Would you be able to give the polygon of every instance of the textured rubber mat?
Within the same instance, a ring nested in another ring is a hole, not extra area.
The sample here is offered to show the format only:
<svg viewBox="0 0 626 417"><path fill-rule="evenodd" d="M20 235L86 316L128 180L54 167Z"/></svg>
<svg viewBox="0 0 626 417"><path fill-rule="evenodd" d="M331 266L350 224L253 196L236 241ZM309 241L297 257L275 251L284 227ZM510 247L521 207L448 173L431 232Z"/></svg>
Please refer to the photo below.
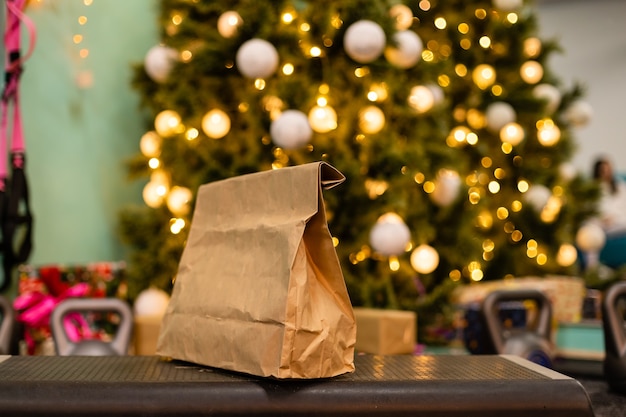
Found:
<svg viewBox="0 0 626 417"><path fill-rule="evenodd" d="M492 416L523 417L527 416L574 417L594 416L588 395L578 381L530 362L507 356L413 356L407 355L385 356L359 355L355 358L356 372L332 378L316 380L280 380L256 377L178 361L169 361L150 356L94 357L24 357L18 356L0 357L0 416L72 416L97 415L136 416L350 416L376 416L483 417Z"/></svg>
<svg viewBox="0 0 626 417"><path fill-rule="evenodd" d="M0 364L0 380L23 381L77 381L104 382L108 381L127 382L172 382L253 380L257 378L177 361L167 361L148 356L140 357L64 357L60 356L46 357L17 357ZM547 376L498 356L451 356L444 361L439 360L434 356L357 356L355 360L356 373L333 378L333 380L357 381L456 380L526 380L551 379Z"/></svg>

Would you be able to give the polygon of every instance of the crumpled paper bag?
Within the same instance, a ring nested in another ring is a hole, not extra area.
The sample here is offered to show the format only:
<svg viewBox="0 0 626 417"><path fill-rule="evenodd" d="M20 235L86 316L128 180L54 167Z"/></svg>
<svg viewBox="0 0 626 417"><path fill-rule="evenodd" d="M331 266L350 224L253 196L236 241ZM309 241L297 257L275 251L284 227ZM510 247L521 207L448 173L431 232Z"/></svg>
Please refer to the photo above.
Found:
<svg viewBox="0 0 626 417"><path fill-rule="evenodd" d="M344 176L329 164L318 162L245 175L203 185L199 189L188 240L182 255L170 302L162 322L156 354L204 365L266 377L287 378L326 378L354 371L355 318L327 222L321 188L332 188L345 180Z"/></svg>

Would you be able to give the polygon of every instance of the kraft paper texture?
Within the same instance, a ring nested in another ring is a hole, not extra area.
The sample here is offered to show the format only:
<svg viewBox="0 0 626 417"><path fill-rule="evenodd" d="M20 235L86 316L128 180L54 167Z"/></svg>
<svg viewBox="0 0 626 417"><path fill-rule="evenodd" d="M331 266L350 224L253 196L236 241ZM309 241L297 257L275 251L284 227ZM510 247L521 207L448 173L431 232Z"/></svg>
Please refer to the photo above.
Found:
<svg viewBox="0 0 626 417"><path fill-rule="evenodd" d="M202 185L199 189L188 241L182 255L171 299L162 322L156 354L167 357L254 375L281 378L326 378L354 371L355 319L327 222L321 188L331 188L346 180L341 173L326 163L318 162L246 175Z"/></svg>

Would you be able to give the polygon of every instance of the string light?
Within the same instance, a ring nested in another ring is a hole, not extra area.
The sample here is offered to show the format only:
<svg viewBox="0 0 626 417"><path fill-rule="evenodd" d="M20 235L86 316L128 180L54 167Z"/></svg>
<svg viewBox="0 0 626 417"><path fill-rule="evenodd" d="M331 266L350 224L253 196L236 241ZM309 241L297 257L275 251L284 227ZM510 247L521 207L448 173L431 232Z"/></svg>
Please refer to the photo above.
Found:
<svg viewBox="0 0 626 417"><path fill-rule="evenodd" d="M320 57L322 53L322 49L316 46L312 46L309 52L312 57Z"/></svg>
<svg viewBox="0 0 626 417"><path fill-rule="evenodd" d="M294 65L290 63L287 63L283 65L282 69L282 73L285 75L292 75L294 72Z"/></svg>
<svg viewBox="0 0 626 417"><path fill-rule="evenodd" d="M195 128L189 128L185 133L185 138L189 141L191 141L197 139L199 135L199 131Z"/></svg>
<svg viewBox="0 0 626 417"><path fill-rule="evenodd" d="M288 24L292 23L295 18L293 14L291 12L287 12L282 15L282 19L283 23Z"/></svg>
<svg viewBox="0 0 626 417"><path fill-rule="evenodd" d="M185 228L186 224L186 223L183 219L179 218L174 218L170 220L170 232L173 234L178 234Z"/></svg>
<svg viewBox="0 0 626 417"><path fill-rule="evenodd" d="M160 166L160 161L158 158L154 157L149 159L148 164L149 168L153 169L158 169Z"/></svg>
<svg viewBox="0 0 626 417"><path fill-rule="evenodd" d="M486 49L490 47L491 43L491 39L487 36L482 36L479 40L479 44L482 48Z"/></svg>
<svg viewBox="0 0 626 417"><path fill-rule="evenodd" d="M76 75L75 81L79 88L88 88L92 86L94 81L93 78L93 72L90 70L85 68L86 66L85 60L89 57L90 53L89 48L85 46L85 37L84 32L89 19L86 15L86 11L82 11L77 20L80 29L72 35L72 42L78 49L77 53L79 66ZM83 6L88 7L93 4L93 0L83 0Z"/></svg>
<svg viewBox="0 0 626 417"><path fill-rule="evenodd" d="M546 118L546 119L539 120L536 124L537 130L537 137L539 142L544 146L548 147L553 146L559 142L561 135L560 129L558 127L551 119Z"/></svg>

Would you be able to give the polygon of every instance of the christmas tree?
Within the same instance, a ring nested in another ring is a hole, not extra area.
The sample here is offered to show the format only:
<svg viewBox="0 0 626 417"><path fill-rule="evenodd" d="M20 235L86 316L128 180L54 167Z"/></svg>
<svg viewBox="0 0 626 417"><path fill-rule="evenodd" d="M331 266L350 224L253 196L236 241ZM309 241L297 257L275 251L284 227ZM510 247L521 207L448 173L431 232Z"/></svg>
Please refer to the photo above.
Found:
<svg viewBox="0 0 626 417"><path fill-rule="evenodd" d="M353 305L417 310L420 322L434 321L448 308L447 297L456 285L482 280L535 275L578 273L574 240L581 222L593 212L594 189L568 163L575 149L574 129L589 118L579 86L564 87L547 66L547 58L559 49L556 42L540 39L532 4L521 0L452 0L234 1L161 0L161 40L136 67L133 87L140 93L150 124L140 143L141 153L128 164L134 178L150 178L144 190L145 207L130 208L121 214L121 232L133 249L129 270L131 296L150 285L170 290L192 216L195 190L203 183L258 171L323 160L338 168L348 179L339 189L325 194L329 221Z"/></svg>

